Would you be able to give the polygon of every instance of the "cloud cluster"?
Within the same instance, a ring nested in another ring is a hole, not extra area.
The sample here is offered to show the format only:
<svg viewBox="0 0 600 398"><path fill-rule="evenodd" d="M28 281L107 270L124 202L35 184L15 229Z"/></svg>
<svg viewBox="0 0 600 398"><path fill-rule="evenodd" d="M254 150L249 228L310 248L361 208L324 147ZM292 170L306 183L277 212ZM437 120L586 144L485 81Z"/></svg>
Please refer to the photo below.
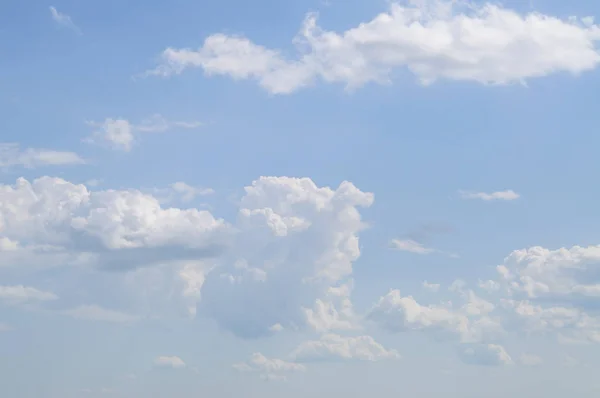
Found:
<svg viewBox="0 0 600 398"><path fill-rule="evenodd" d="M329 31L318 26L316 13L307 15L298 34L293 41L299 54L294 58L288 58L280 51L257 44L244 37L219 34L209 35L199 49L179 48L167 48L162 54L162 63L145 74L167 76L180 73L190 68L200 68L208 75L225 75L237 80L252 79L267 91L277 94L288 94L310 85L318 80L330 83L340 83L350 90L370 82L389 83L398 69L408 69L422 84L430 84L440 79L472 81L484 84L506 84L562 72L577 74L596 68L600 60L596 45L600 37L600 30L589 17L565 20L538 13L521 14L498 5L435 0L425 1L393 2L387 12L344 32Z"/></svg>
<svg viewBox="0 0 600 398"><path fill-rule="evenodd" d="M165 208L154 196L134 190L92 190L59 178L43 177L30 182L21 178L13 185L0 185L0 234L3 249L0 253L3 263L17 265L25 259L38 264L75 264L119 271L128 271L141 267L159 268L166 264L177 270L181 295L186 297L190 313L195 313L194 303L202 297L199 310L215 319L220 326L240 336L253 337L272 333L274 325L283 328L311 327L322 331L351 328L353 317L350 295L352 283L352 263L359 257L358 234L364 227L358 208L371 205L374 195L361 191L346 181L336 189L317 186L308 178L262 177L247 187L240 202L237 219L231 222L216 218L208 210ZM83 307L70 311L72 316L102 318L106 320L130 319L91 307Z"/></svg>
<svg viewBox="0 0 600 398"><path fill-rule="evenodd" d="M396 350L388 350L378 343L370 336L345 337L334 334L327 334L322 336L319 340L307 341L303 343L292 352L291 356L297 361L304 362L334 360L353 360L376 361L390 359L398 359L400 356Z"/></svg>

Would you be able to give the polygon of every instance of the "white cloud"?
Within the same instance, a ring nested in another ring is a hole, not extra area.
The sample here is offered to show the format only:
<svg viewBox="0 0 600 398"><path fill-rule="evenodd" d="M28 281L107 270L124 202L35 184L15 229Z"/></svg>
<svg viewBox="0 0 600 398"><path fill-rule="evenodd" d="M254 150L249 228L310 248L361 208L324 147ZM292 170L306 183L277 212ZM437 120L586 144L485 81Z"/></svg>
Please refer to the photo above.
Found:
<svg viewBox="0 0 600 398"><path fill-rule="evenodd" d="M480 342L496 335L502 331L502 327L497 320L489 315L495 308L492 304L478 297L471 291L462 295L466 303L461 308L454 308L451 302L438 305L421 305L411 296L403 297L398 290L392 290L385 296L380 298L367 315L367 319L371 320L387 330L396 333L410 331L418 331L432 333L437 336L454 339L462 343L469 343Z"/></svg>
<svg viewBox="0 0 600 398"><path fill-rule="evenodd" d="M136 313L152 313L159 311L212 317L221 327L243 337L256 337L274 333L273 324L285 329L311 328L321 331L355 328L356 320L350 299L354 261L360 256L358 236L364 227L358 208L372 205L373 195L359 190L347 181L336 188L318 187L308 178L262 177L246 187L236 217L231 224L216 218L208 211L165 207L153 196L133 190L95 190L57 178L43 177L30 182L21 178L13 185L0 185L0 262L7 266L49 267L71 265L93 270L135 271L124 275L123 287L141 294L147 310L137 309ZM69 311L75 316L112 318L91 306ZM165 298L186 311L171 311L165 307Z"/></svg>
<svg viewBox="0 0 600 398"><path fill-rule="evenodd" d="M542 358L536 355L530 354L522 354L519 359L519 361L522 365L529 366L537 366L543 363L543 362Z"/></svg>
<svg viewBox="0 0 600 398"><path fill-rule="evenodd" d="M85 141L92 143L106 143L113 149L129 152L134 144L134 137L132 125L130 124L128 120L107 118L104 122L100 123L94 122L88 122L89 125L99 129L95 131Z"/></svg>
<svg viewBox="0 0 600 398"><path fill-rule="evenodd" d="M268 358L260 353L254 353L249 361L235 364L232 366L239 371L244 372L259 372L264 380L285 381L287 378L286 374L293 372L302 372L307 369L304 365L275 358Z"/></svg>
<svg viewBox="0 0 600 398"><path fill-rule="evenodd" d="M81 30L75 25L70 16L65 14L58 11L54 6L49 7L51 14L53 20L59 25L70 29L74 31L79 34L82 34Z"/></svg>
<svg viewBox="0 0 600 398"><path fill-rule="evenodd" d="M18 166L29 168L33 168L45 166L74 165L86 163L80 156L73 152L59 151L36 148L31 148L21 149L18 144L10 143L0 143L0 169L7 169Z"/></svg>
<svg viewBox="0 0 600 398"><path fill-rule="evenodd" d="M175 201L179 201L183 203L188 203L200 196L206 196L214 194L216 192L211 188L195 187L180 181L171 184L168 188L160 188L154 189L154 193L160 197L162 202L167 203Z"/></svg>
<svg viewBox="0 0 600 398"><path fill-rule="evenodd" d="M94 122L87 122L87 124L97 129L91 135L84 140L87 142L108 145L111 149L127 152L131 151L132 147L136 142L139 133L160 133L176 129L191 129L198 128L204 124L197 122L169 121L159 114L156 114L138 124L133 124L127 120L122 118L106 118L102 123Z"/></svg>
<svg viewBox="0 0 600 398"><path fill-rule="evenodd" d="M141 255L134 249L166 248L162 255L168 254L168 248L184 247L190 250L205 250L213 244L208 242L228 228L222 220L216 220L209 212L192 209L163 208L155 198L137 191L89 191L84 185L76 185L58 178L43 177L30 182L20 177L14 186L0 184L0 235L13 241L26 244L51 245L92 254L104 256L103 261L118 260L113 257L119 254L130 257L129 262L135 260L135 255ZM119 251L119 249L132 249L129 251Z"/></svg>
<svg viewBox="0 0 600 398"><path fill-rule="evenodd" d="M262 177L247 188L240 204L236 226L238 232L233 252L218 261L218 266L208 274L202 289L201 309L214 317L221 326L242 337L254 337L270 333L269 328L276 323L285 328L310 326L320 329L346 327L351 319L351 306L346 293L341 293L351 281L353 263L360 255L358 234L364 227L358 208L368 206L373 202L373 194L362 192L349 182L344 182L336 189L316 186L309 178Z"/></svg>
<svg viewBox="0 0 600 398"><path fill-rule="evenodd" d="M180 197L180 200L185 203L193 200L199 196L204 196L214 194L214 190L210 188L203 188L191 186L183 182L178 182L171 184L171 190Z"/></svg>
<svg viewBox="0 0 600 398"><path fill-rule="evenodd" d="M465 363L475 365L493 366L508 365L513 364L513 360L502 346L495 344L475 344L473 345L461 346L459 352L459 356Z"/></svg>
<svg viewBox="0 0 600 398"><path fill-rule="evenodd" d="M178 368L182 368L186 367L186 365L184 361L180 358L176 356L158 356L154 361L154 365L157 367L167 367L176 369Z"/></svg>
<svg viewBox="0 0 600 398"><path fill-rule="evenodd" d="M271 93L288 94L310 85L319 80L329 83L340 83L350 90L370 82L389 83L397 69L408 69L422 84L430 84L439 79L470 81L486 84L506 84L563 72L577 74L596 68L600 59L596 44L600 37L600 29L586 18L579 20L573 18L565 20L535 12L524 15L501 6L487 3L439 1L413 1L392 3L388 11L378 15L373 19L343 32L328 31L317 25L317 14L308 14L298 34L293 41L299 54L294 58L286 58L281 51L256 44L244 37L219 34L208 35L200 49L168 48L162 53L162 62L154 69L144 74L167 76L180 73L189 68L202 68L207 75L225 75L237 80L250 79L257 81L260 86Z"/></svg>
<svg viewBox="0 0 600 398"><path fill-rule="evenodd" d="M333 330L349 330L357 328L358 319L354 312L352 303L350 299L352 288L352 284L346 284L339 287L329 288L322 299L316 300L312 309L305 308L304 311L308 325L318 332L327 332Z"/></svg>
<svg viewBox="0 0 600 398"><path fill-rule="evenodd" d="M428 290L432 292L438 292L440 288L440 284L437 284L429 283L426 281L423 282L423 287Z"/></svg>
<svg viewBox="0 0 600 398"><path fill-rule="evenodd" d="M39 302L57 300L58 296L51 292L42 291L35 288L21 285L15 286L0 286L0 301L3 301L9 304L18 304L32 302Z"/></svg>
<svg viewBox="0 0 600 398"><path fill-rule="evenodd" d="M71 309L62 311L63 314L77 319L102 322L115 323L129 323L137 321L139 317L113 310L103 308L96 305L84 305Z"/></svg>
<svg viewBox="0 0 600 398"><path fill-rule="evenodd" d="M400 251L404 251L417 254L429 254L434 252L437 250L430 248L428 248L421 244L413 240L408 240L392 239L391 244L392 248Z"/></svg>
<svg viewBox="0 0 600 398"><path fill-rule="evenodd" d="M511 190L507 190L503 191L499 191L490 193L480 192L472 192L460 191L460 194L463 199L477 199L485 201L497 201L495 200L511 201L520 198L519 194Z"/></svg>
<svg viewBox="0 0 600 398"><path fill-rule="evenodd" d="M320 338L320 340L304 342L291 353L292 357L297 361L318 361L336 359L350 360L352 359L368 361L375 361L391 359L398 359L400 356L396 350L388 350L378 343L370 336L344 337L334 334L326 334Z"/></svg>
<svg viewBox="0 0 600 398"><path fill-rule="evenodd" d="M596 269L600 261L600 246L592 246L586 247L574 246L570 248L561 248L557 250L552 250L541 247L535 247L513 251L497 269L500 277L500 281L509 291L525 293L530 299L541 296L582 297L596 297L600 291L596 277Z"/></svg>

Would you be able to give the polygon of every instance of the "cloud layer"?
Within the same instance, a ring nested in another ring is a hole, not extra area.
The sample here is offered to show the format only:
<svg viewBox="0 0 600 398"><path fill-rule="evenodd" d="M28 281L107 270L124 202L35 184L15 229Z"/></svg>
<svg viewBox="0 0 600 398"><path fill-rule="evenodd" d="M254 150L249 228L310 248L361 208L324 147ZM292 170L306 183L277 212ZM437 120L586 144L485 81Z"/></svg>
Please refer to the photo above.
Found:
<svg viewBox="0 0 600 398"><path fill-rule="evenodd" d="M596 68L600 60L596 45L600 37L600 30L589 17L565 20L537 13L522 14L497 5L442 1L411 1L407 3L393 3L387 11L360 25L343 32L328 31L318 25L316 14L308 14L293 42L297 49L296 58L287 58L281 51L256 44L246 37L216 34L207 37L199 49L168 47L162 54L162 64L145 74L167 76L180 73L190 68L201 68L208 75L226 75L236 80L247 79L255 80L263 89L275 94L289 94L319 81L342 84L349 90L370 82L389 83L400 69L408 69L422 84L430 84L441 79L472 81L484 84L506 84L562 72L577 74Z"/></svg>

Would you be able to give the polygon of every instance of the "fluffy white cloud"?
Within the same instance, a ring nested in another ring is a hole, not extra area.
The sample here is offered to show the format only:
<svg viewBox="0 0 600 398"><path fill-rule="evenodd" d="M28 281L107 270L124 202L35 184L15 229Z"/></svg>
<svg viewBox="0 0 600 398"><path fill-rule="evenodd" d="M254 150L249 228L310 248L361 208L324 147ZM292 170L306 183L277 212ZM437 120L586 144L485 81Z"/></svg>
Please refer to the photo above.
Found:
<svg viewBox="0 0 600 398"><path fill-rule="evenodd" d="M307 324L321 330L349 326L351 307L347 299L347 293L335 295L351 282L352 264L359 256L358 234L364 227L357 207L372 205L373 194L362 192L349 182L344 182L336 189L318 187L308 178L263 177L245 189L246 193L240 202L235 249L219 260L218 265L207 277L202 289L200 308L214 317L221 326L241 336L250 337L268 334L272 325L279 324L283 327L301 327Z"/></svg>
<svg viewBox="0 0 600 398"><path fill-rule="evenodd" d="M78 164L84 164L85 162L80 156L72 152L49 150L50 149L31 148L21 149L18 144L10 143L0 143L0 168L6 169L18 166L29 168L34 168L44 166L73 165Z"/></svg>
<svg viewBox="0 0 600 398"><path fill-rule="evenodd" d="M53 20L59 25L65 27L74 31L79 34L81 34L81 30L77 27L70 16L66 14L59 12L55 7L51 6L49 9Z"/></svg>
<svg viewBox="0 0 600 398"><path fill-rule="evenodd" d="M308 14L294 42L299 53L295 59L286 58L280 51L256 44L244 37L216 34L207 37L200 49L168 48L162 53L162 64L145 74L167 76L180 73L189 68L202 68L207 75L227 75L234 79L254 79L262 87L272 93L287 94L307 86L318 80L330 83L341 83L350 89L361 86L369 82L388 83L397 69L406 68L424 84L429 84L439 79L473 81L485 84L505 84L562 72L577 74L596 68L600 59L596 44L600 37L600 31L591 18L565 20L538 13L521 14L500 5L436 0L424 1L393 2L388 11L378 15L373 19L341 33L326 30L318 26L316 14Z"/></svg>
<svg viewBox="0 0 600 398"><path fill-rule="evenodd" d="M246 372L259 372L262 378L266 380L274 380L285 381L287 378L287 374L291 372L302 372L306 370L304 365L275 358L268 358L260 353L254 353L249 361L232 365L233 367L239 371Z"/></svg>
<svg viewBox="0 0 600 398"><path fill-rule="evenodd" d="M452 338L464 343L480 342L496 335L503 329L497 320L489 315L494 309L494 305L478 297L471 291L464 294L465 304L459 308L454 308L451 302L439 305L421 305L411 296L403 297L398 290L391 290L388 294L380 298L367 315L367 319L375 322L385 329L392 332L421 331L432 333L440 337Z"/></svg>
<svg viewBox="0 0 600 398"><path fill-rule="evenodd" d="M511 201L520 198L520 195L512 190L507 190L503 191L499 191L490 193L480 192L472 192L460 191L460 194L463 199L477 199L485 201L497 201L495 200Z"/></svg>
<svg viewBox="0 0 600 398"><path fill-rule="evenodd" d="M400 357L396 350L388 350L378 343L370 336L344 337L334 334L326 334L318 340L304 342L291 353L292 357L297 361L317 361L341 359L346 360L357 359L355 360L376 361L390 359L396 359Z"/></svg>
<svg viewBox="0 0 600 398"><path fill-rule="evenodd" d="M352 286L352 264L359 256L358 235L364 226L357 208L372 205L373 195L359 190L349 182L343 182L337 189L318 187L308 178L263 177L247 187L240 201L237 219L230 223L217 219L209 211L163 207L156 197L133 190L93 190L58 178L42 177L31 182L20 178L15 185L0 185L0 259L5 265L33 266L76 265L84 269L107 269L129 271L121 287L134 290L143 296L138 302L143 302L153 309L166 309L164 299L182 306L189 315L200 314L214 318L221 327L243 337L255 337L286 329L312 328L321 332L357 327L350 297ZM92 306L69 310L72 316L118 319Z"/></svg>
<svg viewBox="0 0 600 398"><path fill-rule="evenodd" d="M140 317L113 310L106 309L96 305L82 305L75 308L62 311L63 314L77 319L92 321L115 323L129 323L137 321Z"/></svg>
<svg viewBox="0 0 600 398"><path fill-rule="evenodd" d="M502 346L495 344L474 344L472 345L461 346L459 352L460 358L467 364L491 366L508 365L513 364L513 360Z"/></svg>
<svg viewBox="0 0 600 398"><path fill-rule="evenodd" d="M332 287L328 289L323 299L316 300L312 309L308 308L304 309L305 314L308 325L318 332L325 332L333 330L349 330L357 328L358 318L354 312L352 303L350 299L352 288L352 284L346 284L339 287Z"/></svg>
<svg viewBox="0 0 600 398"><path fill-rule="evenodd" d="M32 302L39 302L57 300L58 296L51 292L42 291L35 288L21 285L15 286L0 286L0 301L3 301L9 304L18 304Z"/></svg>
<svg viewBox="0 0 600 398"><path fill-rule="evenodd" d="M88 122L88 124L96 129L85 141L98 144L105 144L113 149L128 152L131 150L136 141L136 138L139 133L160 133L175 129L193 129L202 126L201 122L170 121L157 114L149 118L142 121L138 124L132 124L128 120L121 118L106 118L102 123L94 122Z"/></svg>
<svg viewBox="0 0 600 398"><path fill-rule="evenodd" d="M190 252L206 250L220 242L218 235L226 235L227 225L221 220L215 219L209 212L192 209L163 208L155 198L137 191L89 191L84 185L77 185L58 178L43 177L30 182L20 177L15 185L0 185L0 236L23 245L47 245L101 256L107 266L127 266L113 262L126 259L133 265L137 260L150 261L150 258L140 258L140 250L162 248L161 253L153 253L157 263L162 260L160 256L175 256L168 251L176 247Z"/></svg>
<svg viewBox="0 0 600 398"><path fill-rule="evenodd" d="M184 361L180 358L176 356L159 356L154 360L154 364L157 368L158 367L181 368L185 367L186 365Z"/></svg>
<svg viewBox="0 0 600 398"><path fill-rule="evenodd" d="M520 292L526 294L529 298L555 296L574 298L575 297L597 297L600 292L600 281L597 277L597 267L600 263L600 246L593 246L585 247L575 246L571 248L562 248L555 251L540 247L534 247L527 249L513 251L497 269L502 283L511 292Z"/></svg>

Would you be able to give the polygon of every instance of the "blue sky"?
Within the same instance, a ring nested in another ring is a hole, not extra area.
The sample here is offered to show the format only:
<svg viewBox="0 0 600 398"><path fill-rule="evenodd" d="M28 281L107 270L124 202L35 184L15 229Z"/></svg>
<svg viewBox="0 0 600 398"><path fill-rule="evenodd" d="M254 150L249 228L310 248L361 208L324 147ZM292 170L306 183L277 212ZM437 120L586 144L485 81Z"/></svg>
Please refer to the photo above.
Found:
<svg viewBox="0 0 600 398"><path fill-rule="evenodd" d="M590 1L562 2L549 0L486 2L322 0L193 2L189 1L7 1L0 16L0 114L0 395L13 398L258 396L271 397L388 396L451 397L596 397L600 389L597 379L600 332L600 237L597 207L597 96L600 30L592 18L600 14L600 5Z"/></svg>

